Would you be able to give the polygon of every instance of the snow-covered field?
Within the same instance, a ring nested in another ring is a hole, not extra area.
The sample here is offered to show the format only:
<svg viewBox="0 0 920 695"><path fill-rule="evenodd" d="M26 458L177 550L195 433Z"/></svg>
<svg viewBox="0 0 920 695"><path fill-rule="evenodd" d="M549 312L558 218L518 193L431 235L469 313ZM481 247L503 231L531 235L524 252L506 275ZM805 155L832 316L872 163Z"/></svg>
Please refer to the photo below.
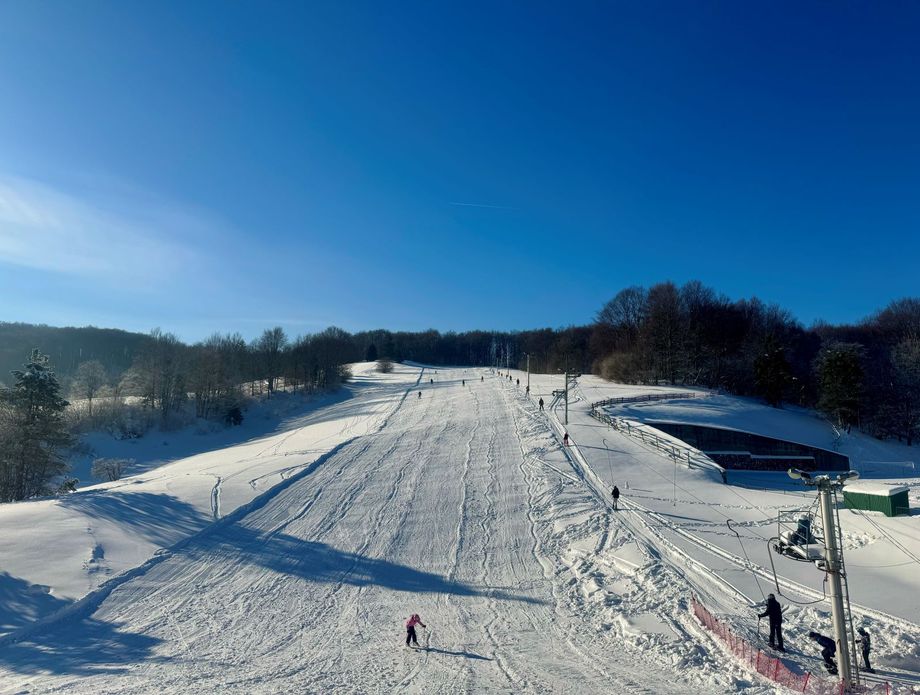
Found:
<svg viewBox="0 0 920 695"><path fill-rule="evenodd" d="M774 587L766 539L775 534L777 510L810 505L811 492L727 486L700 470L688 470L588 416L590 400L663 389L615 386L587 376L579 379L570 406L568 430L576 446L562 448L561 405L549 406L562 377L533 376L531 394L486 370L401 367L386 377L358 364L356 381L340 399L314 404L263 436L150 469L138 476L82 490L65 498L0 506L0 630L0 693L111 693L462 692L776 692L775 687L739 664L696 622L688 607L694 593L713 611L757 639L756 603ZM879 675L909 692L920 668L920 610L915 599L920 539L917 516L890 519L842 512L856 619L873 633ZM730 425L828 447L817 430L830 427L805 412L783 411L784 426L754 403L725 397L721 410L738 418ZM786 625L790 665L818 671L819 658L803 636L810 629L829 630L826 602L790 607ZM813 601L821 595L821 576L813 566L776 558L782 600ZM404 648L402 622L415 611L427 625L419 651ZM657 404L659 409L698 409L700 420L720 402L709 398ZM621 512L610 511L608 488L615 481L624 493ZM871 455L908 461L911 449ZM814 429L814 439L789 435L790 428ZM542 394L549 407L541 414L535 402ZM733 518L740 540L724 522Z"/></svg>

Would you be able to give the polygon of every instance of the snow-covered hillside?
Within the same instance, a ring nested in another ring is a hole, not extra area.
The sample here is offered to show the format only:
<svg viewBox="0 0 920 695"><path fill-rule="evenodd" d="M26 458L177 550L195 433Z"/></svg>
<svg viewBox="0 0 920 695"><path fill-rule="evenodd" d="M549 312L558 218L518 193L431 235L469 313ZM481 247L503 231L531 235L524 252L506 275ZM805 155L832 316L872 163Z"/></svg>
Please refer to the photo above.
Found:
<svg viewBox="0 0 920 695"><path fill-rule="evenodd" d="M124 480L83 490L66 498L0 506L0 565L0 628L0 693L287 692L565 692L575 688L598 693L775 692L775 687L732 658L689 611L692 595L757 640L756 604L774 586L765 540L774 532L776 510L809 504L808 493L728 487L701 470L687 470L588 416L588 402L628 390L586 376L580 379L569 408L571 447L562 447L561 406L549 407L562 378L533 376L531 392L486 370L407 367L383 377L364 364L345 398L311 408L263 437L171 463ZM909 692L920 668L920 617L909 597L917 570L905 554L920 553L917 518L863 518L843 511L856 616L874 635L879 675ZM818 671L819 657L802 636L810 629L828 630L827 605L793 605L787 614L790 667ZM815 601L821 578L813 566L777 560L783 600ZM404 620L415 611L427 625L418 652L402 646ZM612 512L607 488L615 481L623 492L623 510ZM725 519L733 518L739 537L729 531Z"/></svg>

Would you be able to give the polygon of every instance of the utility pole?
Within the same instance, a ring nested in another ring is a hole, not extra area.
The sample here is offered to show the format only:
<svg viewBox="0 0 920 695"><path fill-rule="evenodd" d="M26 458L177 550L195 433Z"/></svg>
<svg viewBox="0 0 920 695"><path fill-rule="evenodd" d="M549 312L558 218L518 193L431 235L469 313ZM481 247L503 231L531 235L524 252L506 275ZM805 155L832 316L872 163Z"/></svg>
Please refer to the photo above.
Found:
<svg viewBox="0 0 920 695"><path fill-rule="evenodd" d="M568 423L568 410L569 400L568 396L569 388L569 374L567 369L565 372L565 412L564 423L567 427Z"/></svg>
<svg viewBox="0 0 920 695"><path fill-rule="evenodd" d="M837 535L834 516L833 501L834 491L832 481L826 476L820 476L817 483L822 517L826 553L825 568L829 578L832 618L836 641L839 670L844 691L848 690L853 683L851 668L849 641L847 636L841 579L841 567L840 550L837 545Z"/></svg>
<svg viewBox="0 0 920 695"><path fill-rule="evenodd" d="M526 354L527 360L527 386L526 393L529 394L530 390L530 354L528 353Z"/></svg>
<svg viewBox="0 0 920 695"><path fill-rule="evenodd" d="M824 568L828 578L832 617L839 671L843 692L850 692L855 682L851 660L850 641L847 634L847 614L844 608L844 595L842 587L843 565L842 550L838 545L834 502L836 490L842 488L845 480L857 478L859 474L853 470L832 480L829 475L814 476L804 471L790 469L787 474L794 479L802 479L806 485L816 487L818 492L823 526L825 551Z"/></svg>

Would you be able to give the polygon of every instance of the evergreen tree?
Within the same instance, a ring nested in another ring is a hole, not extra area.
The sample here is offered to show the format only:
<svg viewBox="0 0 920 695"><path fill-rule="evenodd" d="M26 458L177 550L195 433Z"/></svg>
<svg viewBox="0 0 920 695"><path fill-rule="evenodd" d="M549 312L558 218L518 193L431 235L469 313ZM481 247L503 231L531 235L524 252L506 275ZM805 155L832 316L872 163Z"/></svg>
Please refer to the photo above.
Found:
<svg viewBox="0 0 920 695"><path fill-rule="evenodd" d="M378 358L378 351L375 343L370 343L366 351L365 357L365 361L370 362L376 361Z"/></svg>
<svg viewBox="0 0 920 695"><path fill-rule="evenodd" d="M769 336L765 341L762 351L754 360L755 383L760 395L773 407L777 407L781 405L786 388L791 378L791 370L785 354L785 349L773 336Z"/></svg>
<svg viewBox="0 0 920 695"><path fill-rule="evenodd" d="M912 445L915 437L920 431L920 338L909 336L899 342L892 350L891 359L894 368L893 401L894 418L896 426L895 431L899 439L903 436L908 446Z"/></svg>
<svg viewBox="0 0 920 695"><path fill-rule="evenodd" d="M62 413L69 403L60 396L60 385L46 355L35 349L24 369L11 372L15 382L12 387L3 391L0 400L2 419L0 428L0 501L14 501L51 493L53 489L52 483L68 470L62 451L71 444L71 438L65 426Z"/></svg>
<svg viewBox="0 0 920 695"><path fill-rule="evenodd" d="M832 343L822 348L816 361L816 368L820 391L818 407L836 422L838 426L845 427L858 423L859 410L863 379L862 361L865 351L862 345L855 343Z"/></svg>

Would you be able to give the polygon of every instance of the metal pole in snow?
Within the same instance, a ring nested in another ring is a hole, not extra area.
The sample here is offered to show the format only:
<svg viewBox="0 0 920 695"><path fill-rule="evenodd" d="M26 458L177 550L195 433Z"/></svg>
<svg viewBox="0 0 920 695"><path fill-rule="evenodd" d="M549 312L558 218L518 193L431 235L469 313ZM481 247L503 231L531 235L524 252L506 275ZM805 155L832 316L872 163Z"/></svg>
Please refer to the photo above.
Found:
<svg viewBox="0 0 920 695"><path fill-rule="evenodd" d="M527 394L529 394L530 388L530 355L529 353L526 355L527 359Z"/></svg>
<svg viewBox="0 0 920 695"><path fill-rule="evenodd" d="M567 427L568 423L568 406L569 402L568 393L568 387L569 381L568 372L566 369L565 376L565 414L564 423Z"/></svg>
<svg viewBox="0 0 920 695"><path fill-rule="evenodd" d="M841 566L832 501L832 481L825 479L817 482L824 531L826 556L825 565L830 587L830 599L832 611L832 619L837 647L837 654L842 687L848 693L853 683L851 669L849 643L847 636L840 571Z"/></svg>
<svg viewBox="0 0 920 695"><path fill-rule="evenodd" d="M677 460L675 457L674 462L674 470L673 493L673 501L672 506L676 506L676 489L677 467Z"/></svg>

